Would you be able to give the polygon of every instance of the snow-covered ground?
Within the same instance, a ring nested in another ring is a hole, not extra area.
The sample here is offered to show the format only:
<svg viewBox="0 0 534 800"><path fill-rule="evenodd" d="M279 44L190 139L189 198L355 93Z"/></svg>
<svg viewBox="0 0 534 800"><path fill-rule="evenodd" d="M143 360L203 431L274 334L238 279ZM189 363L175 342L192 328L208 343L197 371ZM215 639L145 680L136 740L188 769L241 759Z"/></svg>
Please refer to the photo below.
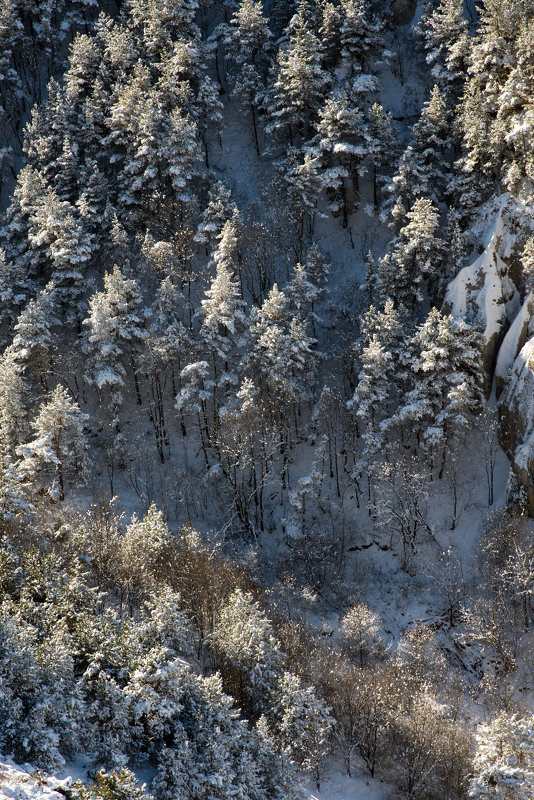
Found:
<svg viewBox="0 0 534 800"><path fill-rule="evenodd" d="M69 789L76 780L86 778L80 759L75 765L66 765L65 774L60 777L46 775L29 765L16 765L11 760L0 756L0 800L63 800L68 795ZM356 776L349 778L342 770L340 766L332 762L325 774L320 790L304 779L300 785L303 795L303 800L386 800L391 794L391 788L382 782Z"/></svg>
<svg viewBox="0 0 534 800"><path fill-rule="evenodd" d="M0 756L0 798L8 800L64 800L66 791L73 781L72 777L66 777L61 779L47 776L28 765L21 766L13 763L10 759L6 759Z"/></svg>
<svg viewBox="0 0 534 800"><path fill-rule="evenodd" d="M356 775L349 778L339 765L332 764L325 774L320 790L306 783L302 783L305 800L388 800L391 796L393 789L382 781L363 778Z"/></svg>

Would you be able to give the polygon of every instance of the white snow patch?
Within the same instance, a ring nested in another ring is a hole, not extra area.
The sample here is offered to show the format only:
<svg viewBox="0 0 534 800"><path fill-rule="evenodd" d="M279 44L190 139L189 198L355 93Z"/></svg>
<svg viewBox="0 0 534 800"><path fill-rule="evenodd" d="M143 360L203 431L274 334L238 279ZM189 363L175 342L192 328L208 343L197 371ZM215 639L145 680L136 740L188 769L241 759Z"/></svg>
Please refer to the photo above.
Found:
<svg viewBox="0 0 534 800"><path fill-rule="evenodd" d="M0 798L11 798L15 800L64 800L64 795L56 789L67 787L72 784L72 778L68 777L63 779L55 778L43 774L30 765L18 766L10 760L0 756Z"/></svg>
<svg viewBox="0 0 534 800"><path fill-rule="evenodd" d="M317 790L312 782L301 785L305 800L387 800L392 797L393 790L391 786L379 780L354 775L350 779L340 764L328 769L326 774L321 783L321 789Z"/></svg>

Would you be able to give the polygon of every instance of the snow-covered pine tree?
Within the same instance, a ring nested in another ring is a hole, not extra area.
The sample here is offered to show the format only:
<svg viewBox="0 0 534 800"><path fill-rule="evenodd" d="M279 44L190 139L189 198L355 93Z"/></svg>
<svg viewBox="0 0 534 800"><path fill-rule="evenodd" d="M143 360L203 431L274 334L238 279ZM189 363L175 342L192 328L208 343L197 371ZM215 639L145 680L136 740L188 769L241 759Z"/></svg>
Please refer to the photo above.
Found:
<svg viewBox="0 0 534 800"><path fill-rule="evenodd" d="M466 262L469 241L467 233L463 231L460 222L461 214L452 206L448 210L446 226L442 230L442 242L441 246L444 256L441 269L434 282L436 290L436 296L439 302L443 298L448 284L459 272Z"/></svg>
<svg viewBox="0 0 534 800"><path fill-rule="evenodd" d="M127 527L120 543L121 558L127 572L125 576L125 583L127 587L127 602L131 602L140 593L146 593L148 589L153 583L155 576L164 563L164 557L171 541L171 535L161 511L153 503L148 509L142 520L134 514L131 522Z"/></svg>
<svg viewBox="0 0 534 800"><path fill-rule="evenodd" d="M257 737L252 749L254 761L257 765L257 769L261 783L261 791L265 791L268 797L273 793L275 797L279 796L285 800L296 800L296 789L294 777L289 759L277 750L273 734L269 727L266 717L262 715L256 724L254 730Z"/></svg>
<svg viewBox="0 0 534 800"><path fill-rule="evenodd" d="M275 754L271 745L249 727L248 722L238 718L238 713L232 706L231 698L223 694L221 677L217 675L202 680L202 695L204 702L197 702L199 720L197 750L203 753L203 792L199 795L198 800L213 792L214 783L223 800L229 800L233 797L254 798L261 800L284 800L293 796L293 787L288 785L286 765Z"/></svg>
<svg viewBox="0 0 534 800"><path fill-rule="evenodd" d="M79 218L88 234L88 240L92 245L94 250L101 246L103 235L107 221L105 213L109 191L109 187L105 176L94 159L87 159L84 165L83 172L84 186L75 202Z"/></svg>
<svg viewBox="0 0 534 800"><path fill-rule="evenodd" d="M76 698L71 657L65 647L65 640L48 630L45 642L39 642L35 634L35 623L38 618L38 605L27 597L16 603L10 598L5 598L0 609L0 647L2 654L0 665L0 678L3 689L0 699L0 740L2 748L20 761L30 758L32 763L46 770L58 769L66 762L61 752L63 744L76 746L76 725L80 708ZM33 624L25 616L25 611L34 611ZM31 569L30 559L26 555L24 567Z"/></svg>
<svg viewBox="0 0 534 800"><path fill-rule="evenodd" d="M372 305L376 303L378 298L378 294L377 290L378 286L378 275L377 264L376 264L371 250L369 250L366 257L366 263L365 280L363 285L364 286L368 304Z"/></svg>
<svg viewBox="0 0 534 800"><path fill-rule="evenodd" d="M19 314L23 305L35 291L31 280L26 274L18 259L8 262L4 250L0 249L0 298L1 302L0 315L1 342L5 346L11 338L13 325Z"/></svg>
<svg viewBox="0 0 534 800"><path fill-rule="evenodd" d="M53 326L59 322L55 314L55 291L50 285L34 299L30 300L19 316L14 327L14 337L9 349L11 356L17 363L22 373L29 377L37 379L44 390L48 389L48 375L53 359L54 337L52 331Z"/></svg>
<svg viewBox="0 0 534 800"><path fill-rule="evenodd" d="M307 335L305 323L290 315L287 308L288 302L287 295L274 284L267 298L260 309L253 309L251 313L251 325L250 330L254 344L250 364L258 379L259 384L281 412L284 404L302 400L310 396L310 389L313 383L317 362L317 356L312 349L315 341Z"/></svg>
<svg viewBox="0 0 534 800"><path fill-rule="evenodd" d="M13 199L6 212L5 223L1 232L2 243L5 249L5 259L8 264L16 263L19 271L23 273L26 281L41 277L45 268L44 246L38 247L38 243L29 241L33 230L35 217L42 203L47 187L45 179L41 172L27 165L20 172L13 193Z"/></svg>
<svg viewBox="0 0 534 800"><path fill-rule="evenodd" d="M166 109L162 92L152 86L149 68L139 63L128 82L120 87L120 91L110 110L111 114L109 122L110 133L104 142L117 150L114 162L117 166L118 203L133 223L159 216L164 219L168 216L168 203L176 203L179 207L191 201L191 179L198 169L199 149L195 121L181 108Z"/></svg>
<svg viewBox="0 0 534 800"><path fill-rule="evenodd" d="M468 80L465 86L463 95L456 112L457 125L462 134L463 153L456 163L456 173L451 179L448 190L454 201L464 223L469 220L476 206L489 196L496 174L496 164L498 157L495 152L495 143L491 142L490 115L484 112L485 102L481 86L474 80Z"/></svg>
<svg viewBox="0 0 534 800"><path fill-rule="evenodd" d="M406 321L402 314L396 309L392 300L388 298L382 311L378 311L372 305L362 320L362 339L360 357L360 364L355 391L347 406L356 416L363 427L365 443L365 457L370 460L379 451L383 441L383 421L388 420L395 409L404 390L407 376L406 372L407 348L405 327Z"/></svg>
<svg viewBox="0 0 534 800"><path fill-rule="evenodd" d="M518 30L513 55L514 66L503 85L498 100L498 109L492 132L492 139L502 145L502 141L506 143L504 150L504 163L500 165L506 188L513 192L520 190L522 182L526 184L525 188L530 191L534 177L534 161L532 157L533 143L534 116L528 98L534 90L534 70L530 58L534 45L534 25L532 20L525 20Z"/></svg>
<svg viewBox="0 0 534 800"><path fill-rule="evenodd" d="M392 126L391 112L386 112L380 104L375 102L369 110L368 115L366 134L367 138L366 150L371 160L373 173L373 197L376 211L380 207L382 188L391 180L391 170L398 148L397 141Z"/></svg>
<svg viewBox="0 0 534 800"><path fill-rule="evenodd" d="M21 78L17 72L14 60L22 48L24 40L24 29L18 13L19 0L7 0L0 8L0 85L2 99L0 109L0 119L2 131L2 145L1 150L6 161L12 157L12 142L11 137L13 133L21 145L21 139L17 123L20 118L24 102L24 94ZM3 158L1 163L0 174L0 189L3 182L5 162ZM12 125L14 130L8 130Z"/></svg>
<svg viewBox="0 0 534 800"><path fill-rule="evenodd" d="M0 419L0 526L4 532L7 526L28 517L35 510L28 498L28 485L22 476L12 455L8 436L2 426L4 421ZM0 365L0 372L3 366Z"/></svg>
<svg viewBox="0 0 534 800"><path fill-rule="evenodd" d="M125 277L119 267L115 264L113 271L104 275L104 289L93 294L89 301L89 313L82 323L88 327L82 338L82 351L87 354L85 378L89 385L95 387L99 405L98 413L104 429L104 444L107 454L107 466L111 487L117 462L121 458L120 431L120 415L123 387L129 370L133 377L138 405L142 403L139 383L136 371L141 345L146 335L141 297L136 280Z"/></svg>
<svg viewBox="0 0 534 800"><path fill-rule="evenodd" d="M26 392L26 388L22 373L22 369L16 355L11 348L7 348L0 357L0 430L3 442L11 459L15 457L16 447L21 443L25 433L26 411L24 404L24 399Z"/></svg>
<svg viewBox="0 0 534 800"><path fill-rule="evenodd" d="M265 497L268 486L278 480L277 470L273 463L277 453L278 437L272 426L272 421L258 389L254 384L250 377L245 377L235 395L235 404L221 419L221 424L217 432L217 454L220 467L230 487L233 504L243 531L250 536L257 536L256 530L263 531L265 526Z"/></svg>
<svg viewBox="0 0 534 800"><path fill-rule="evenodd" d="M277 688L277 733L282 751L303 769L310 772L319 791L324 768L324 763L329 751L328 738L333 719L330 715L330 709L317 697L313 687L304 687L297 675L284 671Z"/></svg>
<svg viewBox="0 0 534 800"><path fill-rule="evenodd" d="M483 398L480 382L480 355L482 335L463 321L444 315L434 307L415 332L411 345L412 353L410 369L415 379L415 387L404 397L404 402L392 419L422 439L432 462L439 452L442 456L439 477L443 474L450 443L472 420L481 409Z"/></svg>
<svg viewBox="0 0 534 800"><path fill-rule="evenodd" d="M193 414L199 431L202 449L207 468L210 464L208 453L211 443L211 420L213 415L210 415L209 403L213 395L213 382L210 376L210 366L206 360L199 360L188 363L180 372L180 390L176 396L175 408L180 414L184 431L185 427L184 418L187 422L186 414ZM201 351L197 348L196 355L201 356Z"/></svg>
<svg viewBox="0 0 534 800"><path fill-rule="evenodd" d="M342 212L343 220L343 227L347 227L348 221L347 188L348 184L357 197L359 176L366 171L362 164L367 153L366 128L363 116L352 97L346 91L342 90L335 94L331 94L326 100L323 107L318 111L317 134L312 140L309 151L312 155L318 155L323 165L324 171L322 176L323 184L331 195L330 209L335 212ZM354 210L356 203L354 199L350 211Z"/></svg>
<svg viewBox="0 0 534 800"><path fill-rule="evenodd" d="M373 62L384 55L384 49L380 23L369 21L369 6L366 0L341 0L340 6L341 18L340 37L341 55L351 77L368 72Z"/></svg>
<svg viewBox="0 0 534 800"><path fill-rule="evenodd" d="M516 0L511 6L500 0L493 0L481 9L478 31L471 48L469 74L459 109L459 123L463 138L464 152L459 162L461 172L456 178L454 188L459 198L458 207L471 209L489 195L493 182L500 177L510 182L512 190L516 191L521 181L522 167L516 166L508 177L503 172L503 164L507 172L514 166L514 159L510 160L509 145L507 135L512 132L512 151L517 143L522 150L521 126L513 124L508 130L499 114L502 105L506 106L503 115L514 114L514 103L509 105L510 94L502 92L505 84L518 90L518 108L520 116L529 110L524 105L520 88L510 76L518 64L517 55L517 42L523 40L528 51L528 33L525 39L521 34L522 29L528 29L534 13L532 6L527 0ZM524 61L526 83L530 83L529 70Z"/></svg>
<svg viewBox="0 0 534 800"><path fill-rule="evenodd" d="M108 384L112 392L120 391L119 387L123 385L126 368L121 356L125 355L123 348L128 347L127 343L142 339L144 335L141 312L141 297L135 280L125 277L116 264L112 271L104 276L104 291L94 293L89 302L89 315L82 322L89 327L82 348L88 355L86 379L100 390Z"/></svg>
<svg viewBox="0 0 534 800"><path fill-rule="evenodd" d="M321 49L326 68L331 69L336 66L341 55L341 30L343 22L342 10L341 6L328 1L321 3L320 7L321 13L321 24L318 31L321 44Z"/></svg>
<svg viewBox="0 0 534 800"><path fill-rule="evenodd" d="M78 151L78 146L71 136L65 135L60 156L58 158L54 168L54 174L51 186L61 201L65 201L72 204L78 195L80 190L80 185L85 183L84 176L79 162Z"/></svg>
<svg viewBox="0 0 534 800"><path fill-rule="evenodd" d="M317 202L324 188L324 184L320 169L320 158L307 150L302 151L296 148L289 148L285 158L277 163L281 174L280 187L281 193L287 206L286 212L294 230L295 236L294 250L298 261L303 258L306 242L313 234L315 221Z"/></svg>
<svg viewBox="0 0 534 800"><path fill-rule="evenodd" d="M229 58L239 65L247 64L259 69L260 75L265 64L265 59L269 54L271 34L268 24L268 19L264 16L263 5L259 0L241 0L232 18L225 41L228 51Z"/></svg>
<svg viewBox="0 0 534 800"><path fill-rule="evenodd" d="M304 320L310 319L313 315L312 309L319 295L320 290L309 278L307 269L305 264L297 263L294 268L292 277L290 282L286 288L286 293L289 299L289 304L292 311L296 316Z"/></svg>
<svg viewBox="0 0 534 800"><path fill-rule="evenodd" d="M436 84L429 98L424 105L419 119L413 129L413 141L407 148L401 158L396 172L389 187L391 196L385 207L390 209L396 225L402 224L406 212L410 210L417 199L421 197L429 198L437 205L444 202L446 190L451 173L450 161L451 151L451 128L450 113Z"/></svg>
<svg viewBox="0 0 534 800"><path fill-rule="evenodd" d="M204 158L206 169L210 169L210 145L213 140L221 141L220 135L223 124L223 104L219 99L220 85L205 74L200 82L195 102L192 111L192 118L196 127L196 133L202 141L204 152ZM190 142L191 151L193 151L192 142Z"/></svg>
<svg viewBox="0 0 534 800"><path fill-rule="evenodd" d="M107 664L102 664L104 654L100 651L94 655L80 681L85 700L86 728L84 732L84 742L87 748L94 752L99 763L107 768L124 767L128 760L126 753L131 752L134 738L138 732L131 719L129 712L129 699L122 690L127 671L122 669L122 680L115 679L110 673L115 671ZM101 644L114 645L113 640L110 636ZM117 628L117 620L113 618L113 627Z"/></svg>
<svg viewBox="0 0 534 800"><path fill-rule="evenodd" d="M226 691L230 693L245 713L257 715L270 712L279 672L284 660L279 644L273 634L271 623L250 594L237 589L228 598L220 610L213 634L213 645L223 667L224 684Z"/></svg>
<svg viewBox="0 0 534 800"><path fill-rule="evenodd" d="M414 201L413 206L405 216L405 223L401 229L394 246L389 269L386 261L382 261L379 270L383 297L390 297L407 311L413 312L417 303L423 301L422 286L426 282L431 299L435 293L443 254L440 239L436 236L439 219L438 212L433 202L427 198L421 197Z"/></svg>
<svg viewBox="0 0 534 800"><path fill-rule="evenodd" d="M243 347L243 340L247 325L243 302L238 281L235 276L238 266L238 241L239 231L233 219L224 223L213 258L216 273L201 303L203 320L200 331L202 351L209 359L210 367L210 382L213 387L213 427L217 427L219 416L232 401L233 389L238 383L237 368Z"/></svg>
<svg viewBox="0 0 534 800"><path fill-rule="evenodd" d="M44 254L48 262L47 274L57 297L59 308L66 321L70 323L79 322L81 313L80 302L83 292L84 268L92 258L94 246L93 238L84 228L74 207L58 198L54 191L49 190L45 195L32 220L32 228L28 237L29 243L39 249L45 246Z"/></svg>
<svg viewBox="0 0 534 800"><path fill-rule="evenodd" d="M194 42L200 38L200 31L194 19L199 6L197 0L160 0L156 2L152 0L130 0L129 9L132 21L141 35L141 40L146 52L147 61L156 63L161 60L172 50L173 44L176 40L182 39L187 42Z"/></svg>
<svg viewBox="0 0 534 800"><path fill-rule="evenodd" d="M79 780L74 783L72 791L75 800L153 800L153 796L147 792L146 784L139 784L134 773L124 766L108 772L100 768L88 788Z"/></svg>
<svg viewBox="0 0 534 800"><path fill-rule="evenodd" d="M266 129L267 134L275 133L283 142L289 138L291 146L306 141L310 133L312 124L327 92L330 81L321 64L319 39L313 29L311 22L313 15L306 0L301 0L297 12L289 23L287 44L282 45L278 52L275 77L272 88L271 97L267 100L266 111L269 119Z"/></svg>
<svg viewBox="0 0 534 800"><path fill-rule="evenodd" d="M158 644L163 646L175 657L191 654L191 626L182 609L181 596L167 586L159 585L144 603L143 618L139 623L138 636L140 644L146 650ZM133 546L136 538L141 542L141 548L148 552L148 557L151 562L150 568L154 570L157 578L159 577L158 567L164 563L166 549L176 544L175 538L171 535L162 515L152 504L142 521L138 522L137 531L130 537L129 548ZM145 526L146 536L139 526Z"/></svg>
<svg viewBox="0 0 534 800"><path fill-rule="evenodd" d="M24 143L24 151L28 164L34 169L41 172L50 187L54 188L53 183L58 178L59 166L58 162L62 157L65 139L70 143L76 141L76 131L70 119L71 105L71 98L64 93L58 81L52 78L47 84L47 98L43 104L36 104L32 110L31 121L27 126L26 137ZM76 183L74 181L69 188L71 192L75 190ZM74 178L72 171L70 171L70 179Z"/></svg>
<svg viewBox="0 0 534 800"><path fill-rule="evenodd" d="M232 218L236 205L231 199L231 191L222 181L216 180L210 187L207 206L202 213L201 220L198 225L194 240L209 249L218 238L225 223Z"/></svg>
<svg viewBox="0 0 534 800"><path fill-rule="evenodd" d="M328 277L330 270L330 266L326 261L324 256L318 244L314 241L308 249L306 253L306 257L304 265L306 269L309 279L316 288L318 293L316 299L324 296L328 291L326 287ZM312 314L314 310L314 302L312 302Z"/></svg>
<svg viewBox="0 0 534 800"><path fill-rule="evenodd" d="M419 24L419 31L423 39L427 62L430 66L432 76L441 90L449 95L451 100L455 100L460 96L467 74L467 70L470 59L470 42L468 22L464 14L464 6L462 0L442 0L435 6L429 4L425 10Z"/></svg>
<svg viewBox="0 0 534 800"><path fill-rule="evenodd" d="M125 277L116 264L113 271L104 275L104 290L93 294L89 302L89 315L82 322L88 329L82 345L83 351L88 354L86 376L89 383L102 390L104 386L109 386L112 395L117 394L117 398L112 403L118 407L120 403L120 394L126 372L126 366L131 364L137 346L144 338L142 302L137 282L133 279Z"/></svg>
<svg viewBox="0 0 534 800"><path fill-rule="evenodd" d="M182 729L175 733L173 747L164 747L158 755L158 762L157 773L151 784L151 790L157 800L183 800L197 798L202 791L202 781L201 766L198 762L194 748Z"/></svg>
<svg viewBox="0 0 534 800"><path fill-rule="evenodd" d="M22 476L33 481L42 481L49 495L55 500L64 501L66 483L74 478L82 482L87 475L87 441L84 429L87 417L63 387L58 385L51 394L49 400L43 403L36 417L31 423L34 434L34 439L16 448L21 460L18 468Z"/></svg>
<svg viewBox="0 0 534 800"><path fill-rule="evenodd" d="M253 308L250 317L250 334L252 338L252 348L244 363L247 375L259 389L265 406L279 437L279 451L283 461L281 472L282 488L286 489L287 481L288 450L291 445L293 432L298 436L298 422L297 409L302 402L312 398L316 375L318 355L314 348L317 341L310 337L307 330L309 321L290 314L288 308L288 297L275 283L260 309Z"/></svg>
<svg viewBox="0 0 534 800"><path fill-rule="evenodd" d="M170 445L170 431L166 419L166 396L170 388L173 398L178 392L178 377L192 349L192 340L189 330L183 323L180 312L183 301L183 295L168 276L161 282L153 304L148 311L148 325L144 342L145 346L140 355L138 371L147 377L150 408L150 418L154 427L157 448L161 463L165 462L165 455Z"/></svg>

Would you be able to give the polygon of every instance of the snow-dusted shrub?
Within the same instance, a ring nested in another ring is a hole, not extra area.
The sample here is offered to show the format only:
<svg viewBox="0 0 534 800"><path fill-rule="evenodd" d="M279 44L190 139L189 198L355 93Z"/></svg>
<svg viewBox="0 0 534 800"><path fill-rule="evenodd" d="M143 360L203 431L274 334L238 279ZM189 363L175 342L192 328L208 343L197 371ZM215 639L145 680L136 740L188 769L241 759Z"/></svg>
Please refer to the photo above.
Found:
<svg viewBox="0 0 534 800"><path fill-rule="evenodd" d="M436 795L443 788L443 775L447 776L459 766L453 762L457 756L451 748L455 741L451 734L455 732L455 726L449 723L446 709L429 689L424 686L413 695L402 697L402 705L391 715L388 726L390 739L389 762L390 773L401 790L402 796L409 800L414 800ZM469 762L464 751L463 763L460 767L464 785L468 773ZM459 794L452 793L453 798Z"/></svg>
<svg viewBox="0 0 534 800"><path fill-rule="evenodd" d="M94 780L88 788L81 781L77 781L72 788L72 794L75 800L153 800L152 796L146 790L146 784L139 785L134 773L124 767L119 770L114 770L108 773L103 770L97 772Z"/></svg>
<svg viewBox="0 0 534 800"><path fill-rule="evenodd" d="M358 661L360 667L384 653L384 647L381 632L381 622L379 616L373 612L364 603L357 603L350 608L342 619L341 626L345 650Z"/></svg>
<svg viewBox="0 0 534 800"><path fill-rule="evenodd" d="M489 800L493 798L501 800L529 800L534 794L534 720L531 715L521 718L516 715L509 716L503 712L490 722L479 726L477 733L477 749L473 764L474 775L469 785L469 797L475 800Z"/></svg>

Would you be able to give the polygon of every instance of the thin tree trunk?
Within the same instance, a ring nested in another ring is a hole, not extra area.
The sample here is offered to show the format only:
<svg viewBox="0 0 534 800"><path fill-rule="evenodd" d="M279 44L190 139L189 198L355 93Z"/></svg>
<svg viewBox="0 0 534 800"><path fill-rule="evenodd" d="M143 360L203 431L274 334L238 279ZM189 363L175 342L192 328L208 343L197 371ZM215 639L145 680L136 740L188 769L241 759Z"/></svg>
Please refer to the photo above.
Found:
<svg viewBox="0 0 534 800"><path fill-rule="evenodd" d="M251 103L251 110L253 125L254 138L256 151L258 159L260 158L260 151L258 133L257 126L256 113L255 108L253 103Z"/></svg>

